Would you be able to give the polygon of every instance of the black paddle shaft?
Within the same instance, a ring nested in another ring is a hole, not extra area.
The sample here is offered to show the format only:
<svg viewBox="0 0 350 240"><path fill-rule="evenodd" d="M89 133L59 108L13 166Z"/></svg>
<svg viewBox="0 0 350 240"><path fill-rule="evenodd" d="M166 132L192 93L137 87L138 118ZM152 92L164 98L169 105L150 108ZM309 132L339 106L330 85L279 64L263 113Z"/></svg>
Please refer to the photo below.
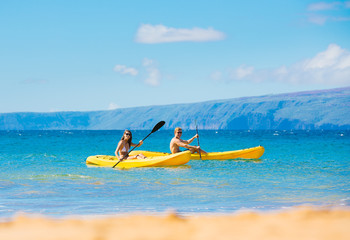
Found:
<svg viewBox="0 0 350 240"><path fill-rule="evenodd" d="M200 148L199 137L197 124L197 120L196 123L196 127L197 139L198 145ZM201 151L199 148L199 152L200 160L202 160L201 155Z"/></svg>
<svg viewBox="0 0 350 240"><path fill-rule="evenodd" d="M161 121L157 123L152 130L142 141L143 141L147 138L153 133L160 129L165 123L165 121ZM116 168L114 167L116 166L123 160L128 157L130 152L132 152L135 148L139 146L139 143L129 151L128 154L127 154L115 164L112 168Z"/></svg>

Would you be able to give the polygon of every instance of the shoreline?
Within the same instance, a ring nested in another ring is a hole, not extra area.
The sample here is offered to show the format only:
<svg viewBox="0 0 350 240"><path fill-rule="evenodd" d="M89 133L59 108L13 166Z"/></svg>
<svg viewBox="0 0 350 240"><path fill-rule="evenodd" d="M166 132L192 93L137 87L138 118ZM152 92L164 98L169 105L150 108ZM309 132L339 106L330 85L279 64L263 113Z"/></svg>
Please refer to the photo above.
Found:
<svg viewBox="0 0 350 240"><path fill-rule="evenodd" d="M296 239L300 240L307 239L334 239L341 240L350 239L350 208L320 208L304 206L284 210L265 212L246 211L229 214L200 214L188 216L181 216L173 212L165 213L161 215L152 215L145 213L126 214L114 216L72 216L59 219L51 218L46 216L18 215L5 222L0 222L0 239L52 240L65 239L71 240L79 238L86 240L133 239L189 239L194 240L199 239L203 240L210 239L238 239L242 240L261 239Z"/></svg>

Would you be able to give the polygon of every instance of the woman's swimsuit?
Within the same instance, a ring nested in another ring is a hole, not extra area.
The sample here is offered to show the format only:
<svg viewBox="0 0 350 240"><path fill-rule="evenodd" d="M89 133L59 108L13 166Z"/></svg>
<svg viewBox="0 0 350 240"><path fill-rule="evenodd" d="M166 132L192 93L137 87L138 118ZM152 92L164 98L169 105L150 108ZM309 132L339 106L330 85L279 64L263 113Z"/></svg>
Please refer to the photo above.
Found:
<svg viewBox="0 0 350 240"><path fill-rule="evenodd" d="M128 152L124 144L122 151L121 149L121 152Z"/></svg>
<svg viewBox="0 0 350 240"><path fill-rule="evenodd" d="M126 148L124 144L123 147L120 151L120 153L122 156L126 156L128 154L128 150Z"/></svg>

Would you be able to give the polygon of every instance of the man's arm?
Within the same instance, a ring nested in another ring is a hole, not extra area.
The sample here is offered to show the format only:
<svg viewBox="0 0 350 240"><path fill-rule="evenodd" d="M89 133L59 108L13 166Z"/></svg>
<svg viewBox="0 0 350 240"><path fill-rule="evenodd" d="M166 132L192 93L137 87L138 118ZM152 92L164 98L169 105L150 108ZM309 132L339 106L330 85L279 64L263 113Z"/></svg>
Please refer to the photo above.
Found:
<svg viewBox="0 0 350 240"><path fill-rule="evenodd" d="M189 145L188 143L189 142L184 140L178 139L174 140L176 141L176 143L179 147L183 147L189 149L198 149L198 147Z"/></svg>
<svg viewBox="0 0 350 240"><path fill-rule="evenodd" d="M189 144L192 143L194 139L198 137L198 134L197 134L190 139L186 141L188 145Z"/></svg>

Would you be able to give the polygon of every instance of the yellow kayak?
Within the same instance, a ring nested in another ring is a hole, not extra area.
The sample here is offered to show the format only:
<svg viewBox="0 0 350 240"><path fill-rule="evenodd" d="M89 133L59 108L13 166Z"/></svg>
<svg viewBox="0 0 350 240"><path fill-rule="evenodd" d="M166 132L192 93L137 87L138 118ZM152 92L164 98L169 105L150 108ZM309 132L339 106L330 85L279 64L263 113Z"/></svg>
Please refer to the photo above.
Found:
<svg viewBox="0 0 350 240"><path fill-rule="evenodd" d="M185 164L190 161L191 155L190 151L185 151L180 153L172 154L168 154L164 156L156 156L148 157L145 159L127 159L120 162L116 167L121 168L145 167L155 167L172 166L176 166ZM112 167L119 161L116 156L100 155L90 156L86 159L86 164L104 167ZM132 151L130 154L131 155Z"/></svg>
<svg viewBox="0 0 350 240"><path fill-rule="evenodd" d="M254 147L245 149L231 151L219 152L210 152L207 154L201 154L202 160L216 160L237 159L237 158L244 159L256 159L260 158L263 154L265 150L263 146L256 146L258 147ZM139 151L135 151L131 152L131 155L135 155L141 153L148 157L159 156L166 156L171 155L168 153L156 152L137 150ZM200 158L199 153L194 153L196 154L191 154L191 160L199 160Z"/></svg>

